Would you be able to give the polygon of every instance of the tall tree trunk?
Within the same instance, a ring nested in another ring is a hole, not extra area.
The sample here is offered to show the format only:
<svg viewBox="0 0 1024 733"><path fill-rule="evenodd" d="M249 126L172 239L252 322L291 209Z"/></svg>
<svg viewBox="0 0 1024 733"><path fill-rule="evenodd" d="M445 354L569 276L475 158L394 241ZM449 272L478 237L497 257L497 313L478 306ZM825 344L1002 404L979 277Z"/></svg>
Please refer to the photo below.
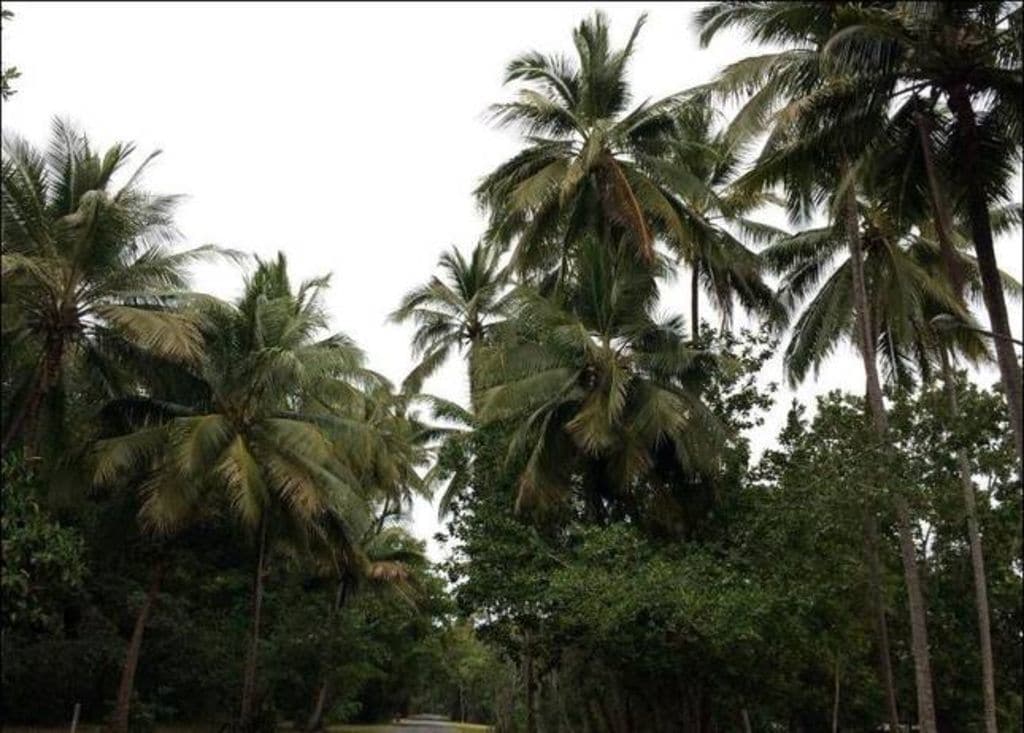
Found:
<svg viewBox="0 0 1024 733"><path fill-rule="evenodd" d="M0 449L0 455L6 455L16 439L25 431L26 427L31 428L29 416L37 411L43 394L42 373L40 372L26 396L25 402L20 406L5 431Z"/></svg>
<svg viewBox="0 0 1024 733"><path fill-rule="evenodd" d="M743 707L740 712L741 714L741 719L744 733L752 733L752 728L749 715L747 708Z"/></svg>
<svg viewBox="0 0 1024 733"><path fill-rule="evenodd" d="M1018 460L1018 476L1024 476L1024 435L1022 395L1022 377L1014 349L1002 283L995 255L988 205L983 190L975 179L979 156L975 114L966 87L961 83L948 90L949 105L957 117L965 158L961 167L967 186L967 208L983 290L983 297L989 317L992 331L996 336L994 343L1000 373L1008 404L1011 427L1013 431Z"/></svg>
<svg viewBox="0 0 1024 733"><path fill-rule="evenodd" d="M250 731L253 721L256 685L256 678L264 577L268 518L264 517L261 521L257 562L254 576L251 602L252 618L249 647L244 671L240 718L240 727L242 731Z"/></svg>
<svg viewBox="0 0 1024 733"><path fill-rule="evenodd" d="M852 184L844 207L845 221L851 256L855 301L857 306L858 339L862 344L861 351L864 356L867 390L872 406L872 415L876 414L880 406L884 422L884 404L875 360L874 343L868 310L859 231L859 218L856 206L856 193ZM887 711L891 727L895 730L900 729L885 604L882 592L883 580L878 552L880 544L876 516L869 505L866 518L866 550L868 557L869 575L879 654L879 669L885 694ZM841 172L846 173L848 167L844 164Z"/></svg>
<svg viewBox="0 0 1024 733"><path fill-rule="evenodd" d="M965 508L965 515L968 533L973 576L981 655L984 710L986 733L997 733L997 723L994 676L994 661L991 639L990 615L984 559L976 506L976 498L966 448L960 447L956 453ZM954 424L959 422L959 410L955 379L947 353L943 348L942 357L943 381L950 407L950 417Z"/></svg>
<svg viewBox="0 0 1024 733"><path fill-rule="evenodd" d="M35 457L39 441L38 430L38 415L43 399L59 378L64 349L64 339L61 335L48 340L40 363L38 375L29 391L23 406L19 409L4 435L0 449L0 455L5 455L14 442L19 436L23 436L27 457Z"/></svg>
<svg viewBox="0 0 1024 733"><path fill-rule="evenodd" d="M952 242L953 225L947 200L943 193L935 168L931 143L931 122L923 112L918 112L915 117L916 124L921 142L922 156L927 177L937 236L948 279L956 295L960 297L963 288L964 274L959 264Z"/></svg>
<svg viewBox="0 0 1024 733"><path fill-rule="evenodd" d="M537 686L537 679L534 660L534 640L529 632L524 630L523 635L523 684L526 695L526 733L537 733L537 702L536 698Z"/></svg>
<svg viewBox="0 0 1024 733"><path fill-rule="evenodd" d="M131 702L134 685L134 681L139 659L145 627L160 587L164 570L164 562L160 559L154 567L150 584L143 603L137 615L132 635L126 652L114 711L109 730L113 733L127 733L129 724Z"/></svg>
<svg viewBox="0 0 1024 733"><path fill-rule="evenodd" d="M894 502L897 516L898 535L908 600L918 708L918 721L921 733L936 733L937 729L926 615L926 610L919 570L909 505L904 497L897 495Z"/></svg>
<svg viewBox="0 0 1024 733"><path fill-rule="evenodd" d="M834 695L832 717L832 733L838 733L839 727L840 693L840 663L838 655L835 661L834 678Z"/></svg>
<svg viewBox="0 0 1024 733"><path fill-rule="evenodd" d="M325 675L319 687L312 711L306 725L306 731L314 731L322 729L327 700L331 694L329 680L325 670ZM347 598L348 584L347 579L343 576L339 583L329 618L333 620L343 607Z"/></svg>
<svg viewBox="0 0 1024 733"><path fill-rule="evenodd" d="M896 508L899 542L910 615L919 726L921 733L936 733L936 725L925 607L918 567L910 511L902 492L897 489L894 503ZM845 195L844 210L846 232L850 250L859 345L865 371L867 400L876 434L887 453L888 420L877 367L864 272L855 186L852 180ZM844 178L849 169L844 160L843 170Z"/></svg>
<svg viewBox="0 0 1024 733"><path fill-rule="evenodd" d="M983 554L976 509L975 493L966 450L960 447L957 457L958 468L963 493L971 556L982 661L982 678L986 733L997 733L997 720L995 706L994 665L991 642L990 616ZM918 114L917 121L939 242L946 265L948 278L956 296L961 297L964 284L963 271L957 263L951 240L952 225L948 203L943 194L935 171L931 147L929 120L922 114ZM942 349L941 354L944 385L950 406L950 418L954 424L958 422L959 412L955 381L946 349Z"/></svg>
<svg viewBox="0 0 1024 733"><path fill-rule="evenodd" d="M526 733L537 733L537 724L535 704L535 674L532 641L530 632L524 632L524 668L526 715Z"/></svg>
<svg viewBox="0 0 1024 733"><path fill-rule="evenodd" d="M470 402L470 410L474 417L478 415L480 404L480 396L477 392L475 385L478 343L475 341L470 344L467 357L468 367L467 372Z"/></svg>
<svg viewBox="0 0 1024 733"><path fill-rule="evenodd" d="M865 547L868 561L869 579L872 612L875 620L881 680L885 696L886 706L890 729L894 731L900 730L900 724L891 658L891 649L888 631L886 604L882 593L883 581L878 550L880 543L878 531L877 519L869 506L865 519Z"/></svg>
<svg viewBox="0 0 1024 733"><path fill-rule="evenodd" d="M699 301L699 272L697 263L695 262L692 267L691 280L691 325L692 337L694 342L698 341L700 330Z"/></svg>

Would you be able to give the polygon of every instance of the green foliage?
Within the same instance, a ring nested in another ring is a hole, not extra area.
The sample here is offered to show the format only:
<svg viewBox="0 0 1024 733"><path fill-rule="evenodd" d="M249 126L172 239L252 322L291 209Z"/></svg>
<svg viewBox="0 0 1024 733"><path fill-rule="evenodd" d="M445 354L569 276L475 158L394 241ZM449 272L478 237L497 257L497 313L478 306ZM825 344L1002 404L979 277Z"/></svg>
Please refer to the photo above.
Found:
<svg viewBox="0 0 1024 733"><path fill-rule="evenodd" d="M981 363L989 353L970 306L1021 290L979 250L979 232L1012 233L1022 220L1008 185L1020 166L1020 3L711 2L695 12L702 45L729 28L783 49L734 63L700 88L634 106L628 70L645 15L617 48L603 13L590 15L572 33L574 57L528 52L510 62L505 77L518 96L492 108L495 122L522 132L524 149L483 178L475 192L488 228L471 253L444 252L437 275L405 295L391 319L414 324L414 366L399 390L368 368L357 344L329 328L325 275L293 286L284 254L255 264L234 303L188 292L187 265L224 251L211 247L175 250L174 197L149 194L139 184L153 153L117 188L113 184L135 149L125 142L99 153L81 132L58 120L47 151L5 134L3 161L3 722L64 723L77 702L86 721L110 720L136 629L143 630L127 728L144 732L187 719L265 732L302 724L372 723L423 710L494 724L499 731L877 730L886 716L871 595L877 591L890 632L896 694L906 718L918 682L899 558L908 548L923 576L940 729L983 730L982 660L963 497L974 491L988 575L999 726L1014 730L1022 712L1021 494L1005 396L950 373L947 359ZM890 387L885 439L866 420L864 399L840 391L792 408L774 443L755 460L754 444L778 389L762 382L788 315L798 311L783 362L792 383L819 369L843 339L882 359ZM446 483L439 506L451 555L436 567L404 525L411 502ZM469 363L469 408L420 392L423 382L457 351ZM684 262L693 277L689 337L681 316L662 316L664 289ZM795 223L826 216L826 224L790 234L747 217L766 203L781 203ZM719 316L722 329L700 328L700 289ZM761 324L734 334L729 328L736 302ZM740 103L735 118L719 126L720 103ZM250 719L236 722L239 698L255 701ZM3 69L3 99L17 71Z"/></svg>
<svg viewBox="0 0 1024 733"><path fill-rule="evenodd" d="M38 482L25 462L12 454L3 461L2 487L3 627L5 631L54 632L62 628L64 607L81 593L87 572L84 543L80 534L71 527L63 526L40 507Z"/></svg>

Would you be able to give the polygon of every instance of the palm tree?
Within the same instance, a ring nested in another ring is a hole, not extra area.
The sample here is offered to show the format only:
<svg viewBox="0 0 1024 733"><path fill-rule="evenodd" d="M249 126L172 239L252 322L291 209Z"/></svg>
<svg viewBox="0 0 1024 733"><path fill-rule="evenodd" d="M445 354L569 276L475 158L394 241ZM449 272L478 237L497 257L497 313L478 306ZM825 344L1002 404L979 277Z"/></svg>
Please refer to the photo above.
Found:
<svg viewBox="0 0 1024 733"><path fill-rule="evenodd" d="M348 598L365 584L369 587L386 587L408 598L411 587L410 569L424 565L423 552L401 528L385 526L388 521L398 517L410 506L414 495L429 497L430 482L420 477L418 470L429 462L432 443L449 431L423 423L410 405L422 399L438 400L404 390L396 393L384 382L366 389L360 397L351 401L347 414L364 424L365 446L357 448L354 454L348 450L353 441L347 440L338 448L343 451L360 487L359 495L379 502L376 518L359 531L359 544L351 545L347 541L350 532L343 533L341 544L325 546L327 568L338 576L338 587L331 613L332 617L339 613ZM314 707L306 726L307 731L323 728L323 718L330 695L330 679L325 676L319 687Z"/></svg>
<svg viewBox="0 0 1024 733"><path fill-rule="evenodd" d="M976 365L989 355L985 342L970 327L975 321L958 296L950 289L944 274L945 257L932 231L922 226L921 234L899 227L882 207L861 202L862 237L865 253L863 268L871 303L873 338L889 383L901 387L910 387L918 376L929 380L939 360L932 344L935 335L929 323L940 313L951 316L968 327L957 329L946 343ZM817 371L842 339L854 343L857 335L852 303L853 293L852 262L848 256L835 264L845 248L845 233L833 225L802 232L776 242L761 253L770 268L781 275L780 295L790 307L796 307L814 294L793 326L783 363L792 385L802 382L811 370ZM957 267L962 271L973 295L981 294L977 261L958 251ZM1004 273L1004 281L1013 292L1019 292L1020 285Z"/></svg>
<svg viewBox="0 0 1024 733"><path fill-rule="evenodd" d="M688 239L681 241L668 236L667 243L691 268L691 328L694 341L698 341L700 324L699 297L702 288L721 316L723 328L729 324L737 298L744 308L771 322L781 322L785 315L772 289L762 278L762 263L757 253L748 248L731 230L736 230L757 243L771 242L785 233L747 218L741 213L763 203L763 196L737 202L727 185L735 173L739 162L734 148L722 132L714 133L712 129L714 112L706 96L696 95L678 110L679 139L668 159L668 166L695 178L702 184L681 190L675 203L681 217L691 222Z"/></svg>
<svg viewBox="0 0 1024 733"><path fill-rule="evenodd" d="M153 532L137 521L140 499L138 488L147 477L145 470L140 466L139 473L128 473L112 478L118 491L115 496L123 510L116 512L119 526L114 529L119 537L126 533L138 536L140 549L153 557L150 582L138 612L124 657L116 699L109 726L111 733L128 733L135 678L141 654L143 639L150 614L156 606L163 579L172 560L173 536L168 532ZM133 359L132 371L136 372L135 386L199 409L208 398L204 386L180 365L165 360L153 359L143 364ZM147 412L134 402L125 405L120 401L112 401L99 409L100 436L119 435L146 427ZM199 521L210 506L193 506L194 514L181 517L178 526Z"/></svg>
<svg viewBox="0 0 1024 733"><path fill-rule="evenodd" d="M663 231L683 242L692 226L682 217L666 184L671 180L677 188L700 188L698 180L682 171L656 166L671 148L676 125L674 112L681 99L672 96L653 103L646 101L629 110L631 96L625 73L646 16L639 17L624 48L612 49L606 17L600 11L584 21L572 32L577 59L529 51L507 65L505 83L519 83L518 99L491 107L497 124L521 129L529 146L485 176L475 192L479 201L490 213L489 239L504 247L516 241L511 265L521 274L553 271L559 280L566 278L572 256L584 233L596 235L609 247L624 240L643 261L653 262L655 235Z"/></svg>
<svg viewBox="0 0 1024 733"><path fill-rule="evenodd" d="M844 231L850 253L850 275L857 341L865 372L867 401L874 429L882 446L887 445L888 421L878 369L870 303L865 278L857 192L862 161L871 143L885 130L887 106L892 91L883 85L852 84L849 79L831 77L822 55L827 42L842 28L845 5L817 3L718 2L701 9L696 19L705 45L721 29L736 26L747 30L753 41L784 44L784 51L740 61L724 70L713 86L719 96L748 97L727 135L740 143L767 129L768 136L752 170L742 178L739 187L761 192L783 184L790 216L796 220L806 219L825 203L832 219ZM936 731L933 688L925 609L909 507L901 495L895 497L901 553L910 614L919 726L928 733ZM879 638L881 669L891 727L899 727L884 610L880 595L880 578L872 578ZM875 521L869 516L866 533L870 568L878 568Z"/></svg>
<svg viewBox="0 0 1024 733"><path fill-rule="evenodd" d="M930 379L939 365L955 417L958 410L949 359L957 353L975 365L990 358L987 343L978 335L972 315L947 282L948 257L935 239L899 229L881 207L864 206L865 275L872 298L874 338L889 381L897 388L908 388L917 378ZM851 264L847 258L829 273L829 265L844 251L844 235L833 227L810 230L781 241L763 252L766 262L784 275L780 289L787 302L796 305L815 293L798 318L785 353L785 367L792 383L802 382L810 369L816 371L840 340L856 341L852 312L852 287ZM961 448L957 456L965 504L980 631L986 716L994 724L994 674L984 562L973 487L966 452ZM973 300L981 298L982 286L977 261L958 251L954 265ZM967 327L939 333L930 325L940 313ZM1008 226L1019 220L1019 213L996 211L993 217ZM1021 285L1005 274L1001 275L1008 292L1019 295ZM968 242L961 229L952 230L953 240L961 248ZM920 227L926 233L931 227L927 224Z"/></svg>
<svg viewBox="0 0 1024 733"><path fill-rule="evenodd" d="M421 395L420 398L427 402L435 419L447 422L452 427L436 428L433 454L434 459L428 471L423 477L423 482L429 491L434 492L443 485L444 490L438 501L438 519L442 520L451 513L455 502L462 497L471 484L472 442L474 438L474 426L478 423L474 415L456 403L430 395Z"/></svg>
<svg viewBox="0 0 1024 733"><path fill-rule="evenodd" d="M934 233L926 223L918 231L899 226L882 206L861 202L859 208L865 254L863 266L868 291L871 295L872 336L888 382L896 388L908 388L919 378L930 379L941 360L936 345L938 334L930 324L938 314L947 314L966 327L951 330L943 341L943 350L954 350L975 365L990 357L986 342L970 327L976 324L969 310L950 288L944 273L945 257ZM779 294L792 309L807 302L793 326L783 363L791 383L795 386L820 367L841 341L856 342L857 332L853 309L853 282L851 258L842 256L846 247L845 232L834 225L805 231L778 241L762 252L767 265L782 277ZM977 261L958 250L956 267L963 273L969 296L980 297L982 285ZM1019 294L1021 285L1004 273L1002 277L1009 292ZM953 229L954 241L965 242L961 229Z"/></svg>
<svg viewBox="0 0 1024 733"><path fill-rule="evenodd" d="M572 487L581 479L587 512L600 521L609 511L653 518L652 504L678 499L672 492L699 491L714 474L723 430L698 393L712 358L685 345L681 318L658 321L651 315L657 300L657 286L646 265L624 250L615 255L594 236L584 243L576 267L578 277L562 298L545 298L530 286L519 287L512 315L491 343L480 350L476 376L481 386L480 425L506 420L515 430L509 446L509 458L526 461L520 476L517 506L553 507L573 496Z"/></svg>
<svg viewBox="0 0 1024 733"><path fill-rule="evenodd" d="M275 261L259 262L239 301L233 305L209 300L200 305L198 317L203 324L204 346L192 369L206 389L206 400L199 406L181 405L151 395L119 400L115 406L149 416L143 427L125 435L98 443L95 479L100 485L144 470L142 520L155 531L169 531L182 524L196 507L211 502L225 506L253 536L256 547L252 600L252 628L244 671L240 723L245 730L253 719L264 577L270 552L281 539L302 547L324 541L326 519L344 522L345 508L358 505L351 468L340 459L333 442L341 431L352 431L351 422L323 410L323 405L353 392L355 383L366 378L359 349L343 334L318 337L328 323L321 298L329 278L308 280L292 291L283 254Z"/></svg>
<svg viewBox="0 0 1024 733"><path fill-rule="evenodd" d="M173 253L169 246L175 237L172 216L178 197L150 194L139 187L140 177L157 153L150 154L118 189L112 179L122 170L135 149L131 143L118 143L102 154L93 150L87 138L65 121L54 120L50 147L44 154L19 137L4 136L2 172L2 219L3 336L5 343L5 417L2 453L21 438L31 454L37 448L41 409L58 420L62 406L62 385L69 365L86 363L110 385L124 372L124 358L142 354L182 361L195 358L200 350L200 333L194 321L181 311L171 308L184 292L187 266L218 251L210 246ZM55 425L46 434L60 435L64 426Z"/></svg>
<svg viewBox="0 0 1024 733"><path fill-rule="evenodd" d="M898 83L909 89L928 89L945 99L955 119L949 140L958 160L955 204L966 214L983 280L985 304L996 340L994 346L1007 398L1020 469L1024 473L1024 410L1021 372L1013 349L1003 287L994 251L990 206L1008 199L1008 183L1014 169L1020 166L1024 85L1021 43L1022 8L1018 2L903 2L882 11L850 12L849 25L829 42L830 58L844 74L865 79L869 83L894 89ZM936 209L949 205L936 199Z"/></svg>
<svg viewBox="0 0 1024 733"><path fill-rule="evenodd" d="M348 601L359 593L368 591L393 592L409 602L414 602L416 583L413 571L426 565L422 544L413 539L403 528L395 526L381 527L382 522L389 516L389 508L383 507L377 521L368 529L358 544L351 546L343 542L338 553L330 562L338 577L338 586L330 613L331 620L342 611ZM321 730L324 726L324 716L331 693L330 679L326 672L320 684L312 711L305 727L307 731Z"/></svg>
<svg viewBox="0 0 1024 733"><path fill-rule="evenodd" d="M411 320L418 326L413 338L413 350L420 361L404 381L403 390L410 393L418 392L424 381L441 366L453 351L467 349L471 365L475 350L483 341L496 320L501 317L504 305L505 277L499 266L499 254L496 249L480 243L472 251L468 259L455 247L441 255L438 265L443 274L432 278L428 283L407 293L391 316L393 322L401 323ZM471 395L475 392L471 381Z"/></svg>

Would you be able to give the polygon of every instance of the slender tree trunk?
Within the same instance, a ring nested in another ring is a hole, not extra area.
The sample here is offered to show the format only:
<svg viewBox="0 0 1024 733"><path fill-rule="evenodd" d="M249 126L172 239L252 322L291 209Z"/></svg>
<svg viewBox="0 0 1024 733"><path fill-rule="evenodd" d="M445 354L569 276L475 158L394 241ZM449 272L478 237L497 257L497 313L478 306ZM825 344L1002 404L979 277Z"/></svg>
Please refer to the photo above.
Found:
<svg viewBox="0 0 1024 733"><path fill-rule="evenodd" d="M834 696L832 716L832 733L838 733L839 727L840 693L840 662L838 656L835 661L834 678Z"/></svg>
<svg viewBox="0 0 1024 733"><path fill-rule="evenodd" d="M113 733L127 733L129 724L131 700L134 686L134 680L139 660L145 627L159 590L164 570L164 564L161 559L154 565L151 581L143 603L138 613L131 638L126 652L114 711L109 730Z"/></svg>
<svg viewBox="0 0 1024 733"><path fill-rule="evenodd" d="M741 719L744 733L753 733L749 715L748 711L745 707L741 709Z"/></svg>
<svg viewBox="0 0 1024 733"><path fill-rule="evenodd" d="M38 441L37 429L38 415L43 399L58 379L64 350L64 338L55 337L47 342L39 368L39 372L26 398L24 405L19 409L4 435L0 449L0 455L4 455L19 436L23 435L27 457L35 457Z"/></svg>
<svg viewBox="0 0 1024 733"><path fill-rule="evenodd" d="M927 627L925 603L920 578L912 521L908 504L904 497L897 495L894 502L897 516L898 536L906 584L911 625L911 638L914 663L918 710L918 722L922 733L936 733L937 729Z"/></svg>
<svg viewBox="0 0 1024 733"><path fill-rule="evenodd" d="M558 711L559 721L558 729L559 733L568 733L574 729L570 723L566 704L565 695L561 683L561 674L557 668L553 673L552 684Z"/></svg>
<svg viewBox="0 0 1024 733"><path fill-rule="evenodd" d="M480 396L475 388L476 382L476 375L477 351L478 343L475 341L469 345L467 360L468 364L467 374L470 400L470 410L474 417L478 414L480 406Z"/></svg>
<svg viewBox="0 0 1024 733"><path fill-rule="evenodd" d="M319 686L313 709L306 727L306 731L315 731L323 728L323 719L328 693L328 682L325 678Z"/></svg>
<svg viewBox="0 0 1024 733"><path fill-rule="evenodd" d="M18 409L10 423L3 437L2 446L0 446L0 455L5 455L16 439L27 427L31 428L29 419L29 415L35 413L41 400L43 392L41 373L36 379L23 405Z"/></svg>
<svg viewBox="0 0 1024 733"><path fill-rule="evenodd" d="M537 722L535 704L535 673L531 633L524 632L525 647L524 652L524 665L526 716L526 733L537 733Z"/></svg>
<svg viewBox="0 0 1024 733"><path fill-rule="evenodd" d="M323 720L330 691L329 680L325 670L325 675L319 687L314 706L306 725L306 731L315 731L323 728ZM341 577L329 617L332 621L343 607L347 597L348 585L346 577Z"/></svg>
<svg viewBox="0 0 1024 733"><path fill-rule="evenodd" d="M965 508L975 592L976 611L978 622L982 669L983 696L986 733L997 733L997 723L994 676L994 660L991 641L990 614L984 558L976 506L976 498L966 449L960 447L956 453ZM956 424L959 420L959 410L955 379L947 353L943 349L942 357L943 381L950 407L951 420Z"/></svg>
<svg viewBox="0 0 1024 733"><path fill-rule="evenodd" d="M264 517L261 522L257 560L254 577L251 603L252 609L252 619L249 648L244 671L240 718L241 731L249 731L253 721L256 685L256 678L262 606L268 519Z"/></svg>
<svg viewBox="0 0 1024 733"><path fill-rule="evenodd" d="M991 642L990 617L983 552L976 509L975 493L966 450L960 447L957 457L958 467L964 499L974 581L982 663L982 678L986 733L997 733L997 720L995 706L994 666ZM916 118L921 139L923 157L928 178L938 237L947 269L947 275L955 293L960 297L963 287L963 272L957 264L950 236L952 229L948 204L942 194L933 163L928 119L922 114ZM947 351L943 348L941 353L944 386L949 400L952 422L958 422L959 413L955 382Z"/></svg>
<svg viewBox="0 0 1024 733"><path fill-rule="evenodd" d="M874 416L880 407L884 423L884 404L875 360L874 345L867 304L867 295L864 277L855 189L851 186L844 210L851 257L855 301L857 305L857 317L858 337L864 357L868 396ZM884 598L882 594L883 581L878 553L879 543L877 523L874 513L869 506L866 521L866 546L879 652L879 667L885 693L887 710L891 726L898 731L899 720ZM843 173L848 169L844 164Z"/></svg>
<svg viewBox="0 0 1024 733"><path fill-rule="evenodd" d="M958 262L956 253L952 243L953 225L947 200L943 194L935 168L931 144L931 122L922 111L915 116L921 144L922 156L927 177L937 236L948 279L955 293L959 298L963 287L963 272Z"/></svg>
<svg viewBox="0 0 1024 733"><path fill-rule="evenodd" d="M910 511L902 492L896 490L894 503L896 508L899 542L909 605L920 733L936 733L936 725L925 607L918 567ZM844 210L854 288L854 296L860 348L865 371L867 399L876 434L883 443L887 440L888 422L875 355L874 342L863 267L863 256L860 238L855 186L851 183L848 188ZM844 163L844 174L850 169Z"/></svg>
<svg viewBox="0 0 1024 733"><path fill-rule="evenodd" d="M697 342L699 338L700 328L699 303L699 272L697 263L695 262L692 267L691 278L691 328L693 341Z"/></svg>
<svg viewBox="0 0 1024 733"><path fill-rule="evenodd" d="M994 345L1003 385L1005 390L1018 460L1018 476L1024 476L1024 436L1021 371L1014 350L1002 282L995 256L991 224L984 192L975 179L979 156L975 114L967 90L961 83L948 91L949 104L957 118L965 156L962 167L967 182L967 208L983 290L983 297L989 317L992 331L996 334Z"/></svg>
<svg viewBox="0 0 1024 733"><path fill-rule="evenodd" d="M877 521L872 510L868 507L865 519L865 543L868 562L869 578L872 612L875 618L879 660L879 670L885 696L887 714L891 730L898 731L900 726L894 678L891 661L891 649L888 631L886 606L882 591L883 583L880 560L878 550L880 544Z"/></svg>

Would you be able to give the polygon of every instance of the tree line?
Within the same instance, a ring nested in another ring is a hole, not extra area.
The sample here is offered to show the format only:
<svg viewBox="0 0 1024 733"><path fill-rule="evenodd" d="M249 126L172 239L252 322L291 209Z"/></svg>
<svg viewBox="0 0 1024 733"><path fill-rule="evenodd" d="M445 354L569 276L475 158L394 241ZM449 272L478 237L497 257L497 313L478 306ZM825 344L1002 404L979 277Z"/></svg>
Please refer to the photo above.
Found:
<svg viewBox="0 0 1024 733"><path fill-rule="evenodd" d="M724 68L706 85L635 105L627 74L646 16L617 48L604 15L595 12L572 31L573 57L530 51L509 62L504 79L516 96L491 106L493 124L521 132L522 150L482 178L474 192L487 224L476 247L442 254L438 274L406 295L391 317L414 324L414 368L398 387L372 371L351 339L329 332L321 278L291 286L284 255L249 269L242 296L232 303L189 291L185 268L194 261L242 256L214 247L174 249L173 198L143 191L139 168L118 188L111 183L134 150L123 143L100 155L73 127L58 121L46 152L5 133L3 169L4 445L21 565L4 563L4 594L19 599L4 619L4 654L22 662L14 682L29 710L37 681L25 655L55 642L104 633L123 647L111 725L127 730L136 675L152 675L148 695L160 697L159 673L145 670L147 627L166 574L178 574L181 619L200 597L246 608L208 620L207 646L245 648L241 670L218 681L216 707L236 694L240 730L273 725L275 709L315 730L328 719L385 717L382 705L429 701L510 731L924 730L1016 730L1021 716L1021 372L1005 303L1021 286L997 267L994 239L1018 231L1022 212L1012 193L1021 162L1021 3L716 2L697 9L693 21L703 46L728 29L770 49ZM813 417L795 403L773 447L754 460L751 442L775 396L759 377L781 347L784 376L794 386L818 374L841 343L853 345L863 368L864 392L820 397ZM412 497L437 489L452 555L440 568L427 568L419 546L395 524ZM112 589L128 542L144 557L130 572L142 598L127 642L66 611L125 607L125 588ZM469 406L425 394L424 382L453 355L465 356ZM662 287L681 273L689 274L688 319L671 314ZM412 645L387 640L388 620L421 627ZM963 366L997 365L998 386L977 385ZM757 218L767 206L784 210L791 227L771 227ZM203 695L180 684L168 698L185 705ZM359 670L350 652L376 644ZM733 332L736 309L757 326ZM264 640L264 612L272 609L273 643ZM702 319L701 298L713 306L717 326ZM97 712L111 693L93 692Z"/></svg>

